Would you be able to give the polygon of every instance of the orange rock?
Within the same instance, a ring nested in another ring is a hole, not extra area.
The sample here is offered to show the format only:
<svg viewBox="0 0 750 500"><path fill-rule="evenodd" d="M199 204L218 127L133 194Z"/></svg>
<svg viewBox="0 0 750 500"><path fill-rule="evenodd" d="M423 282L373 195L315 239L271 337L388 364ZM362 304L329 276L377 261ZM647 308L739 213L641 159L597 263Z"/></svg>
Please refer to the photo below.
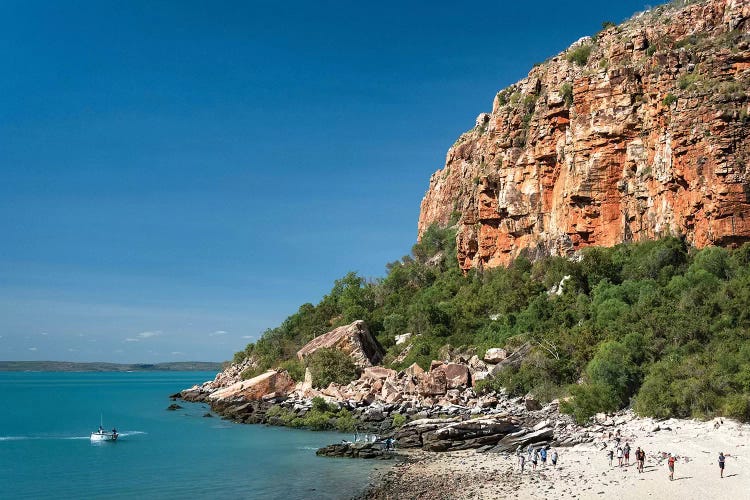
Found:
<svg viewBox="0 0 750 500"><path fill-rule="evenodd" d="M497 95L490 115L481 115L481 125L462 135L447 154L445 168L433 174L422 204L418 228L419 238L432 223L447 224L456 210L461 214L457 237L458 261L461 268L505 266L525 251L532 255L572 255L588 245L611 246L622 242L648 240L668 235L683 236L692 246L737 245L750 240L750 171L746 168L750 152L750 124L746 99L750 82L750 44L735 35L750 33L750 3L733 0L711 0L679 8L662 6L599 35L585 67L568 62L565 52L531 70L528 77ZM681 41L694 34L698 43L659 47L653 54L646 50L662 40ZM572 107L564 101L562 89L567 83L572 89Z"/></svg>

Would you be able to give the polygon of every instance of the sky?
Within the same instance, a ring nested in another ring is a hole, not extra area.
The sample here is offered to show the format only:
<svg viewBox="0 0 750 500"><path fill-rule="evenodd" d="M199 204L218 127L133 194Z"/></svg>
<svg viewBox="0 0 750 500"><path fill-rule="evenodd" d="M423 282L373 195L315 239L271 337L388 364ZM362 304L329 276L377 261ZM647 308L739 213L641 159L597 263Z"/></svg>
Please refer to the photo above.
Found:
<svg viewBox="0 0 750 500"><path fill-rule="evenodd" d="M351 270L371 279L385 275L385 265L408 253L415 242L420 203L433 172L442 168L447 150L461 133L473 127L476 115L490 110L495 93L525 76L533 65L563 50L574 41L599 30L603 21L621 22L647 6L641 1L570 0L442 2L262 1L0 1L0 285L0 360L44 360L145 362L226 360L307 302L317 303L337 279Z"/></svg>

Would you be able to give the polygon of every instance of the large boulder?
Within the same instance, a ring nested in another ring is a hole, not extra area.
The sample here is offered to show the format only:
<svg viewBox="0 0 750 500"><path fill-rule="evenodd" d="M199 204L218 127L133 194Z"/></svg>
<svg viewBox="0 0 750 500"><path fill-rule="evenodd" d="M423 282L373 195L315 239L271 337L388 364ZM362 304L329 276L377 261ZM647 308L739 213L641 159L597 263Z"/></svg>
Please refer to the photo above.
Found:
<svg viewBox="0 0 750 500"><path fill-rule="evenodd" d="M514 452L519 446L524 450L529 444L534 445L545 444L551 441L554 436L554 429L547 427L535 430L523 429L507 435L499 441L497 445L489 451L496 452Z"/></svg>
<svg viewBox="0 0 750 500"><path fill-rule="evenodd" d="M483 360L488 363L495 364L499 363L503 361L508 357L508 353L505 349L497 348L489 348L485 353Z"/></svg>
<svg viewBox="0 0 750 500"><path fill-rule="evenodd" d="M495 445L507 435L522 430L517 420L507 417L489 417L477 419L464 420L460 418L442 419L425 419L415 420L407 423L394 434L400 447L405 448L419 447L431 451L442 451L467 449Z"/></svg>
<svg viewBox="0 0 750 500"><path fill-rule="evenodd" d="M413 377L421 375L425 373L424 369L420 368L422 367L416 363L413 363L413 364L406 368L404 371L407 375Z"/></svg>
<svg viewBox="0 0 750 500"><path fill-rule="evenodd" d="M448 389L452 389L462 387L466 387L470 386L470 375L468 367L466 365L458 363L443 363L433 361L430 372L432 373L441 371L445 373L446 379L446 384Z"/></svg>
<svg viewBox="0 0 750 500"><path fill-rule="evenodd" d="M408 341L412 336L412 333L403 333L405 334L397 335L395 337L395 345L399 345L403 343Z"/></svg>
<svg viewBox="0 0 750 500"><path fill-rule="evenodd" d="M385 353L382 347L370 333L364 321L358 320L348 325L339 327L310 341L297 352L298 359L302 360L319 349L330 348L341 350L350 356L356 365L363 368L375 365L381 361Z"/></svg>
<svg viewBox="0 0 750 500"><path fill-rule="evenodd" d="M374 366L365 368L362 373L360 378L365 379L375 380L396 379L397 373L395 370L380 366Z"/></svg>
<svg viewBox="0 0 750 500"><path fill-rule="evenodd" d="M211 400L223 400L241 397L248 400L260 400L269 395L280 396L287 394L295 388L295 382L286 371L281 371L270 370L251 379L237 382L229 386L214 392L207 397Z"/></svg>
<svg viewBox="0 0 750 500"><path fill-rule="evenodd" d="M444 395L447 389L447 380L445 371L440 370L434 370L420 376L418 391L422 396Z"/></svg>

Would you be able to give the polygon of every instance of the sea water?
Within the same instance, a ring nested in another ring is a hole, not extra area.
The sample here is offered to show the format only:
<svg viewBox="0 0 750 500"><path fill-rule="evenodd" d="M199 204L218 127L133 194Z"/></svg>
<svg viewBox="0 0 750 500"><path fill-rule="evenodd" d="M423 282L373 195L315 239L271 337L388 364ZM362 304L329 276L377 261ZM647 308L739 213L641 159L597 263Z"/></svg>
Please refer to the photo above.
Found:
<svg viewBox="0 0 750 500"><path fill-rule="evenodd" d="M203 417L210 410L206 405L178 402L184 409L168 412L169 395L214 377L214 373L198 372L63 373L26 373L0 372L0 386L4 403L0 412L0 498L60 499L114 498L163 499L171 498L274 499L329 499L348 498L363 490L374 467L384 467L383 463L362 460L316 457L315 449L352 436L329 432L317 432L253 425L235 424L216 417ZM91 443L88 435L100 426L100 418L109 431L115 426L120 436L117 442Z"/></svg>

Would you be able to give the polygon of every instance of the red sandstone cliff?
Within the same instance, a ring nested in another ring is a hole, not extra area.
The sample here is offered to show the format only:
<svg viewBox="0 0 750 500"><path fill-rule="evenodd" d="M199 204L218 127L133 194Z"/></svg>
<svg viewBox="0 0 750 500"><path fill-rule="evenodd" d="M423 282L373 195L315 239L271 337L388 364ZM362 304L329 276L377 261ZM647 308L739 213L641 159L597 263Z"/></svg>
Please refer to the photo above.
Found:
<svg viewBox="0 0 750 500"><path fill-rule="evenodd" d="M445 167L432 175L429 189L421 204L419 235L432 223L447 224L454 212L460 213L457 238L459 263L463 268L505 265L521 253L568 255L588 245L610 246L621 242L648 239L670 234L683 235L695 246L735 244L750 240L750 32L750 2L746 0L707 0L681 8L660 6L576 44L532 70L526 78L497 94L491 113L480 114L475 127L461 136L448 152Z"/></svg>

